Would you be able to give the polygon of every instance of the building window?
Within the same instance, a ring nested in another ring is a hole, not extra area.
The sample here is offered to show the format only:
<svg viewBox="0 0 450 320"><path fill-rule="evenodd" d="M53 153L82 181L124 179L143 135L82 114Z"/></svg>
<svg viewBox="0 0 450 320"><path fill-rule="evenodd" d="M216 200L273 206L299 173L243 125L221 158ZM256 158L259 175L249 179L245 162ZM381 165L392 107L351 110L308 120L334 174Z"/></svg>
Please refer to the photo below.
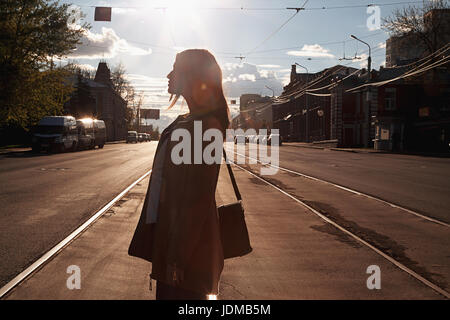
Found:
<svg viewBox="0 0 450 320"><path fill-rule="evenodd" d="M396 108L396 88L386 88L385 91L385 110L395 110Z"/></svg>

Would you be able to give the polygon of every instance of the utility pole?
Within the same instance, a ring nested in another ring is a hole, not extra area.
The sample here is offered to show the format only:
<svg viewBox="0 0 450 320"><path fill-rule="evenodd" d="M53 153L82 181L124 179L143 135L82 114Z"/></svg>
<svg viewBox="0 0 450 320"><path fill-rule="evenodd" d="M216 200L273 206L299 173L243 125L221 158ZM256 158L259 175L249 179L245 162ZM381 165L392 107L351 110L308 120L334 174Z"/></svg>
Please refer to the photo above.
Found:
<svg viewBox="0 0 450 320"><path fill-rule="evenodd" d="M367 89L367 96L366 100L367 104L367 136L366 147L370 146L371 134L371 101L370 90L370 86L368 86ZM368 75L367 82L371 82L371 48L369 44L361 40L352 34L351 37L352 38L363 43L367 45L369 49L368 64Z"/></svg>
<svg viewBox="0 0 450 320"><path fill-rule="evenodd" d="M309 112L308 99L308 95L306 92L306 88L308 84L309 80L309 73L308 69L304 66L301 65L296 62L295 63L295 64L305 69L306 71L307 77L305 87L305 95L306 113L306 123L305 130L306 138L306 142L309 142Z"/></svg>
<svg viewBox="0 0 450 320"><path fill-rule="evenodd" d="M350 35L351 37L352 38L363 43L367 45L369 49L368 64L368 79L370 82L371 78L371 48L369 44L365 42L353 35Z"/></svg>

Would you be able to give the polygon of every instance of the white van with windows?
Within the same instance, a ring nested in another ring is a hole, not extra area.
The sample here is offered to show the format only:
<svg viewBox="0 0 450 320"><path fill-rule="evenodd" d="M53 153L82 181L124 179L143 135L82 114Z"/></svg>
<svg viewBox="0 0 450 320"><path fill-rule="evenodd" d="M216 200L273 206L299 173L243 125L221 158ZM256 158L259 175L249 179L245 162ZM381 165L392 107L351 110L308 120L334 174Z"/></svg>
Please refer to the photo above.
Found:
<svg viewBox="0 0 450 320"><path fill-rule="evenodd" d="M32 139L32 148L34 152L40 152L41 150L65 152L67 150L75 151L78 144L78 135L76 123L76 119L71 116L49 116L42 118L34 128Z"/></svg>

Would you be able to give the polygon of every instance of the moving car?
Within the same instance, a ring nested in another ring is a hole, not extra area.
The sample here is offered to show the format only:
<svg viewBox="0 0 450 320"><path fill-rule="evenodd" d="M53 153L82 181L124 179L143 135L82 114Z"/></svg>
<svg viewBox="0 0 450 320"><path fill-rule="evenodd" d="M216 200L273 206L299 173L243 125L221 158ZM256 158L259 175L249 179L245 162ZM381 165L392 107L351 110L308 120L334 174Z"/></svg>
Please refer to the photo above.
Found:
<svg viewBox="0 0 450 320"><path fill-rule="evenodd" d="M138 133L135 131L128 131L126 142L127 143L133 143L131 142L137 143L138 141Z"/></svg>
<svg viewBox="0 0 450 320"><path fill-rule="evenodd" d="M42 118L34 128L32 140L32 148L33 152L40 152L41 150L65 152L67 150L75 151L78 144L78 136L77 132L76 119L71 116L49 116Z"/></svg>

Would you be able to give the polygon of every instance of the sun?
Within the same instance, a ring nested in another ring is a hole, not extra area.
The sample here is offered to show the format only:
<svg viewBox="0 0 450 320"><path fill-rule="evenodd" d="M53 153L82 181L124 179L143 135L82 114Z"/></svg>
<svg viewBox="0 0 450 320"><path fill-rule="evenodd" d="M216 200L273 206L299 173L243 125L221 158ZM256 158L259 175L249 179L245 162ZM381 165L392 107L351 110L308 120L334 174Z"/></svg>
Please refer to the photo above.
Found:
<svg viewBox="0 0 450 320"><path fill-rule="evenodd" d="M165 17L167 23L161 28L161 32L164 33L164 37L170 37L174 49L181 51L184 47L195 46L201 46L205 44L208 38L208 29L203 22L204 15L208 14L208 10L203 10L199 8L211 7L211 4L206 1L196 0L187 1L183 0L169 0L165 1L152 2L152 7L160 9ZM187 27L195 32L187 36L185 31Z"/></svg>

